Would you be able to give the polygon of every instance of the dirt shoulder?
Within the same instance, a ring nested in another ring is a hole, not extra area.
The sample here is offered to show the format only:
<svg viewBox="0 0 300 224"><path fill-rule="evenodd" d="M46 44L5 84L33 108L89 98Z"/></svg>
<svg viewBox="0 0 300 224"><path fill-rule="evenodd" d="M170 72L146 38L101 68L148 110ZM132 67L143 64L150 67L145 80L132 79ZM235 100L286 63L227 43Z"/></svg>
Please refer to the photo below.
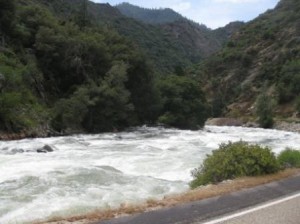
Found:
<svg viewBox="0 0 300 224"><path fill-rule="evenodd" d="M82 224L105 220L106 220L118 217L125 216L142 213L148 211L157 210L163 208L168 208L185 203L197 201L214 197L219 196L225 195L242 190L285 179L293 176L300 175L300 169L290 169L271 175L256 177L246 177L224 182L216 185L210 185L201 187L187 192L182 194L165 196L162 200L149 200L142 204L137 205L125 204L121 205L121 207L117 209L105 210L100 210L96 211L83 215L76 216L64 218L59 217L51 219L46 222L36 222L36 224L62 224L75 223Z"/></svg>

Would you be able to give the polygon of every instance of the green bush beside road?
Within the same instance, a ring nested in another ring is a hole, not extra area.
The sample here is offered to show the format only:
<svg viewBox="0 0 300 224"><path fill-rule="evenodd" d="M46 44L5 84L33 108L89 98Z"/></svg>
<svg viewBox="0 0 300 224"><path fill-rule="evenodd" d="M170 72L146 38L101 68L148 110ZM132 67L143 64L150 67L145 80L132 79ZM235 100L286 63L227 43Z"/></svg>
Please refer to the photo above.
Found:
<svg viewBox="0 0 300 224"><path fill-rule="evenodd" d="M287 148L278 155L278 160L280 165L284 168L300 168L300 151L293 149Z"/></svg>
<svg viewBox="0 0 300 224"><path fill-rule="evenodd" d="M264 147L247 143L247 142L240 141L234 143L230 142L226 144L221 144L218 150L213 151L212 155L208 155L201 166L192 171L192 175L194 179L190 184L191 188L195 188L199 186L208 184L213 183L218 183L225 180L232 179L245 176L256 176L275 173L280 170L280 165L278 160L274 154L269 147Z"/></svg>

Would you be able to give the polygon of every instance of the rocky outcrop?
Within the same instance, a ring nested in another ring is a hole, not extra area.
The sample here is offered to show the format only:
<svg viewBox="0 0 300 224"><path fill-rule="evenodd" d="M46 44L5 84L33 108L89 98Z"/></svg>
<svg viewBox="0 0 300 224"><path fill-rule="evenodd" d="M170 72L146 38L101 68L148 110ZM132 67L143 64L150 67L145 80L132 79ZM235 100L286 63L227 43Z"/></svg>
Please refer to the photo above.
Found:
<svg viewBox="0 0 300 224"><path fill-rule="evenodd" d="M212 118L208 120L207 120L205 124L205 125L214 126L240 126L254 128L258 128L260 127L258 123L253 121L254 122L249 121L247 122L243 122L242 120L234 118ZM296 132L300 133L300 121L298 122L296 122L276 121L273 127L273 129L281 130L285 131Z"/></svg>
<svg viewBox="0 0 300 224"><path fill-rule="evenodd" d="M291 122L287 122L281 121L280 122L276 122L274 126L275 129L287 131L296 132L300 133L300 123Z"/></svg>
<svg viewBox="0 0 300 224"><path fill-rule="evenodd" d="M244 125L243 121L240 120L235 118L214 118L207 120L205 124L205 125L214 126L242 126Z"/></svg>

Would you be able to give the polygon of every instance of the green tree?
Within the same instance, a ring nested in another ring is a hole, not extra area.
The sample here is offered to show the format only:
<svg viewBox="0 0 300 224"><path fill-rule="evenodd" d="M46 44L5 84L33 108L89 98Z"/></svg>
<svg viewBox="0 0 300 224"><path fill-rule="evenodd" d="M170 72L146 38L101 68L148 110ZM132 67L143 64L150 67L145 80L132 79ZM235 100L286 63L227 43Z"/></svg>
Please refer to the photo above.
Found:
<svg viewBox="0 0 300 224"><path fill-rule="evenodd" d="M160 84L160 88L161 94L163 101L163 108L162 114L159 118L159 122L170 126L179 128L184 129L197 129L203 126L207 118L208 113L207 108L206 100L204 94L201 89L198 83L190 78L182 76L173 76L166 77Z"/></svg>
<svg viewBox="0 0 300 224"><path fill-rule="evenodd" d="M28 48L33 48L35 43L36 37L36 35L41 27L50 28L58 28L58 22L52 14L46 9L36 4L34 5L30 5L22 7L18 10L18 23L16 27L16 36L17 41L19 41L22 46Z"/></svg>
<svg viewBox="0 0 300 224"><path fill-rule="evenodd" d="M0 0L0 36L2 36L2 45L6 44L5 43L5 35L9 35L12 33L14 24L16 7L15 4L15 0Z"/></svg>
<svg viewBox="0 0 300 224"><path fill-rule="evenodd" d="M161 107L160 102L159 90L157 89L154 75L153 74L153 70L148 63L146 58L142 55L138 54L134 54L134 56L129 59L130 65L131 65L128 69L128 79L126 82L126 87L130 92L130 98L135 108L135 115L138 123L145 123L147 124L156 122Z"/></svg>
<svg viewBox="0 0 300 224"><path fill-rule="evenodd" d="M82 86L68 99L61 99L57 101L54 107L53 112L52 126L56 131L69 133L76 132L83 132L82 123L88 111L88 107L90 102L89 89L90 88Z"/></svg>
<svg viewBox="0 0 300 224"><path fill-rule="evenodd" d="M272 127L274 123L273 116L274 101L272 97L267 94L267 88L266 84L263 88L262 92L258 97L256 103L256 114L258 117L258 121L261 127L264 128L270 128Z"/></svg>
<svg viewBox="0 0 300 224"><path fill-rule="evenodd" d="M106 74L104 78L98 83L92 82L85 86L80 87L70 98L59 100L54 109L55 116L52 122L53 127L58 131L62 131L68 133L76 131L100 132L118 130L128 126L131 122L132 113L134 108L130 101L130 92L125 87L125 83L127 80L127 73L128 65L123 62L116 62Z"/></svg>
<svg viewBox="0 0 300 224"><path fill-rule="evenodd" d="M132 114L134 108L130 100L130 93L125 87L125 82L128 80L127 75L128 65L123 62L115 62L111 68L106 74L104 78L98 86L94 86L90 91L90 99L91 103L88 108L88 112L86 116L83 124L84 128L90 132L94 132L109 131L118 130L130 126L131 122Z"/></svg>
<svg viewBox="0 0 300 224"><path fill-rule="evenodd" d="M53 28L41 27L36 36L36 42L35 44L37 57L45 77L48 81L46 84L46 90L59 96L65 96L65 93L70 93L78 85L85 84L90 80L96 80L104 76L110 67L111 65L107 47L103 41L104 37L102 34L89 32L81 33L76 27L70 26L58 31L57 33L57 28Z"/></svg>

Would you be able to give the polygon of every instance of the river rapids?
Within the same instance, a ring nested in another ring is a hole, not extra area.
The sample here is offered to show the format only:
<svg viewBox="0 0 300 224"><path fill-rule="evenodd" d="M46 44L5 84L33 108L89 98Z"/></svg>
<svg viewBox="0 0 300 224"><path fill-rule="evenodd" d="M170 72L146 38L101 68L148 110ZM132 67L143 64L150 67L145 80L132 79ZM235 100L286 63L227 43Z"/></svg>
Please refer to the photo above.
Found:
<svg viewBox="0 0 300 224"><path fill-rule="evenodd" d="M220 127L207 126L202 131L185 131L173 129L142 127L130 131L118 133L112 133L36 139L26 139L18 141L0 141L0 224L23 223L30 223L36 220L44 220L58 216L66 216L83 214L98 209L116 208L123 203L138 203L150 199L159 199L168 194L179 193L189 190L188 184L191 179L191 170L199 166L207 154L217 148L219 144L224 142L244 140L253 143L270 146L276 154L286 147L300 148L300 135L296 133L272 130L236 127ZM48 145L55 151L47 153L37 153L37 150L45 146Z"/></svg>

